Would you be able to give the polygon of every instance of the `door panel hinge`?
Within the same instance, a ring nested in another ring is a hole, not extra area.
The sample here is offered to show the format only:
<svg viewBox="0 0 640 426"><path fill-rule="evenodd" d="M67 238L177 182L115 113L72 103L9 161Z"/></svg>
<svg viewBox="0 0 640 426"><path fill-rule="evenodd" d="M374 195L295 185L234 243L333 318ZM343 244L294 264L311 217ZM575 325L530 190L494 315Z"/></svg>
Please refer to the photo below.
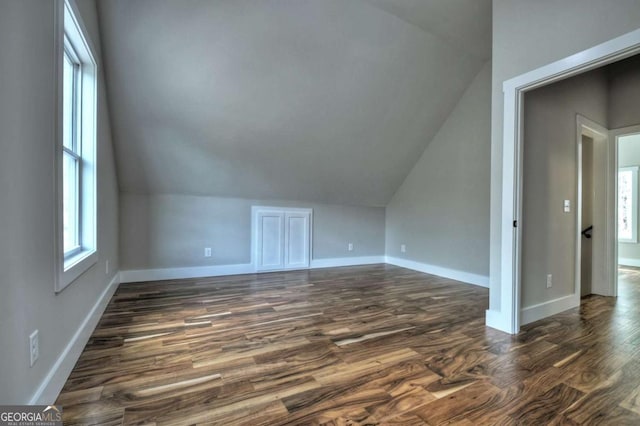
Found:
<svg viewBox="0 0 640 426"><path fill-rule="evenodd" d="M514 220L513 223L513 227L516 228L517 228L517 220Z"/></svg>

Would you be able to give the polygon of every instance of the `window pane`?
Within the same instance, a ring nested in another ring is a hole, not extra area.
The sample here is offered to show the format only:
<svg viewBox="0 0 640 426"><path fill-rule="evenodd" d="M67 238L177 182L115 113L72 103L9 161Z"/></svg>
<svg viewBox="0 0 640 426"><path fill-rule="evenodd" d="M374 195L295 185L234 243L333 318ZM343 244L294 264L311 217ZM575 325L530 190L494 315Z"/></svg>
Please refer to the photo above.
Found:
<svg viewBox="0 0 640 426"><path fill-rule="evenodd" d="M74 116L74 65L65 51L64 55L63 68L63 145L71 150L75 150L73 137L74 125L73 114Z"/></svg>
<svg viewBox="0 0 640 426"><path fill-rule="evenodd" d="M633 175L632 171L625 170L627 171L620 171L618 177L618 238L629 240L633 238L632 230L633 224L632 225L633 195Z"/></svg>
<svg viewBox="0 0 640 426"><path fill-rule="evenodd" d="M64 252L66 253L74 249L79 246L78 205L78 160L66 152L63 155L63 223L64 237Z"/></svg>

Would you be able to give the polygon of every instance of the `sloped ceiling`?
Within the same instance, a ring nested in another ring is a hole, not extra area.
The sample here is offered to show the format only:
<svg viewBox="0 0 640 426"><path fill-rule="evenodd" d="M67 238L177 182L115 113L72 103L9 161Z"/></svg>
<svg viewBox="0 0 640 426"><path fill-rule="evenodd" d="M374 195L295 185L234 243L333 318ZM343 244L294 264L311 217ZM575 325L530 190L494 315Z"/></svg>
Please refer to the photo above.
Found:
<svg viewBox="0 0 640 426"><path fill-rule="evenodd" d="M133 193L167 193L313 201L339 204L386 205L490 53L491 0L187 0L99 0L105 67L121 191Z"/></svg>
<svg viewBox="0 0 640 426"><path fill-rule="evenodd" d="M492 32L491 11L492 5L490 0L366 0L370 3L426 31L439 37L453 46L467 53L487 61L491 56L491 38Z"/></svg>

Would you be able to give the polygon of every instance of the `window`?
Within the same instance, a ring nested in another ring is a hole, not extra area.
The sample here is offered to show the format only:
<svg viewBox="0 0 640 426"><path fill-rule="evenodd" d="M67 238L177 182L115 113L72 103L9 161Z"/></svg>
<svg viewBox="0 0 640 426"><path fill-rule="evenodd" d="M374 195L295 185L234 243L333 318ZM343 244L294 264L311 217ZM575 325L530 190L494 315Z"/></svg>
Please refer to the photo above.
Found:
<svg viewBox="0 0 640 426"><path fill-rule="evenodd" d="M618 175L618 242L624 242L637 243L637 203L638 205L637 192L638 166L634 167L627 167L619 168Z"/></svg>
<svg viewBox="0 0 640 426"><path fill-rule="evenodd" d="M81 69L81 65L69 41L65 38L63 58L63 154L62 166L63 172L63 242L65 259L72 257L82 250L80 237L81 233L80 212L82 180L80 171L82 163L82 159L78 134L78 126L81 121L78 95L80 91L78 86Z"/></svg>
<svg viewBox="0 0 640 426"><path fill-rule="evenodd" d="M97 67L90 40L88 39L74 0L58 1L59 13L63 24L58 35L59 43L59 90L60 94L58 120L59 124L56 141L57 151L57 190L56 205L58 214L56 267L57 271L56 291L61 291L96 262L97 258L96 247L96 125L97 95L96 80Z"/></svg>

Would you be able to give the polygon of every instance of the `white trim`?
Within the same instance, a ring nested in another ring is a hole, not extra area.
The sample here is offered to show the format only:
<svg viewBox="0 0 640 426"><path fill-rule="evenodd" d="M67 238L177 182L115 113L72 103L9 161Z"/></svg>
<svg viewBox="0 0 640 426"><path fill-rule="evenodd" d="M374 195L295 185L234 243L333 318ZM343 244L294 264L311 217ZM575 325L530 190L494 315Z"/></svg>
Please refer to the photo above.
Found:
<svg viewBox="0 0 640 426"><path fill-rule="evenodd" d="M612 194L615 190L615 162L609 135L609 130L600 124L577 113L576 124L576 168L577 172L576 187L577 199L575 209L576 222L575 243L575 279L574 294L581 294L582 254L581 248L582 242L582 208L583 204L582 183L583 174L582 167L583 135L593 139L593 158L594 162L593 177L593 183L605 182L604 189L602 193L594 187L594 196L593 203L594 207L604 206L604 212L598 208L593 212L592 223L594 229L592 243L592 282L591 293L609 296L613 293L609 290L614 287L611 281L617 276L612 270L615 260L614 248L615 244L615 237L614 230L616 217L614 207L611 201Z"/></svg>
<svg viewBox="0 0 640 426"><path fill-rule="evenodd" d="M54 45L55 85L57 95L54 106L55 115L54 142L54 170L55 174L54 203L54 288L56 293L60 292L97 262L97 152L98 63L95 48L88 34L75 0L58 0L56 4ZM63 238L63 166L63 128L62 124L63 96L63 77L62 58L66 40L72 45L81 65L78 84L80 97L78 104L82 110L78 111L80 134L79 148L81 155L79 170L79 209L81 256L65 262Z"/></svg>
<svg viewBox="0 0 640 426"><path fill-rule="evenodd" d="M579 306L580 304L580 297L575 294L572 294L549 301L538 304L522 309L521 317L522 321L522 325L528 324L539 320Z"/></svg>
<svg viewBox="0 0 640 426"><path fill-rule="evenodd" d="M501 188L495 185L491 191L501 191L502 196L501 215L502 220L500 244L501 267L498 281L500 286L501 320L496 322L498 329L514 334L519 331L520 319L520 262L521 226L513 229L512 222L517 219L521 225L522 144L522 130L523 98L525 92L587 71L633 55L640 51L640 29L639 29L560 60L520 75L503 83L504 98L503 163Z"/></svg>
<svg viewBox="0 0 640 426"><path fill-rule="evenodd" d="M63 271L60 278L61 288L57 291L62 291L67 286L83 274L91 267L96 264L98 260L98 256L96 250L86 250L68 260L64 267Z"/></svg>
<svg viewBox="0 0 640 426"><path fill-rule="evenodd" d="M380 264L385 263L385 256L363 256L359 257L330 258L324 259L315 259L311 261L311 269L322 268L341 267L350 266L367 265L376 264Z"/></svg>
<svg viewBox="0 0 640 426"><path fill-rule="evenodd" d="M80 58L84 60L90 60L97 68L100 65L94 44L85 25L78 7L76 0L63 0L64 5L68 8L70 13L68 16L73 22L78 31L77 33L71 34L74 38L74 44L81 43L91 58Z"/></svg>
<svg viewBox="0 0 640 426"><path fill-rule="evenodd" d="M504 92L524 89L529 90L549 84L602 66L635 55L640 49L640 28L605 42L546 65L530 71L508 80L503 83Z"/></svg>
<svg viewBox="0 0 640 426"><path fill-rule="evenodd" d="M452 269L442 267L414 261L410 260L386 256L386 263L393 265L402 267L429 274L435 275L469 284L471 284L487 288L489 287L489 278L488 276Z"/></svg>
<svg viewBox="0 0 640 426"><path fill-rule="evenodd" d="M53 264L54 288L56 292L65 287L62 281L62 275L64 268L63 229L62 223L63 219L63 174L62 169L63 154L61 149L63 134L63 62L64 40L64 23L65 5L64 0L59 0L54 3L54 25L53 56L54 68L53 83L55 91L53 129L53 180L53 228L54 232L53 245L54 260Z"/></svg>
<svg viewBox="0 0 640 426"><path fill-rule="evenodd" d="M47 375L29 401L29 405L46 405L53 404L58 396L99 321L103 313L121 281L117 272L98 298L96 302L84 319L67 345L60 354Z"/></svg>
<svg viewBox="0 0 640 426"><path fill-rule="evenodd" d="M269 206L264 206L254 205L251 210L269 211L274 212L284 211L300 213L307 213L314 212L312 208L285 207Z"/></svg>
<svg viewBox="0 0 640 426"><path fill-rule="evenodd" d="M252 264L234 264L232 265L219 265L200 267L192 267L170 268L138 270L126 270L120 272L121 283L128 283L154 281L200 278L220 276L241 275L258 273L281 272L285 271L256 271ZM335 267L366 265L372 264L385 263L385 256L366 256L364 257L353 257L322 259L312 259L310 268L301 268L297 270L300 270ZM293 268L286 271L294 270Z"/></svg>
<svg viewBox="0 0 640 426"><path fill-rule="evenodd" d="M640 267L640 259L630 258L618 258L618 264L624 266Z"/></svg>
<svg viewBox="0 0 640 426"><path fill-rule="evenodd" d="M614 239L613 244L614 248L613 261L611 262L612 270L610 271L612 279L612 285L611 294L617 297L618 293L618 274L616 262L619 262L618 255L618 243L617 239L618 231L618 175L617 171L619 163L619 146L618 139L622 136L640 134L640 125L634 125L621 128L611 129L609 133L609 137L612 142L612 156L614 157L613 166L611 173L614 180L614 185L611 196L613 206L614 206L613 216L614 216L612 233Z"/></svg>
<svg viewBox="0 0 640 426"><path fill-rule="evenodd" d="M501 315L499 311L487 309L486 312L485 324L486 326L498 329L500 324L501 319Z"/></svg>
<svg viewBox="0 0 640 426"><path fill-rule="evenodd" d="M362 256L360 257L353 257L318 259L312 259L310 269L380 264L385 263L413 270L488 288L490 280L488 276L471 273L388 256ZM220 265L200 267L166 268L161 269L129 270L121 271L120 276L121 283L126 283L197 278L233 275L240 275L258 273L251 264L236 264L234 265ZM262 273L277 272L284 271L265 271Z"/></svg>
<svg viewBox="0 0 640 426"><path fill-rule="evenodd" d="M252 264L235 264L233 265L219 265L199 267L166 268L158 269L130 270L121 271L121 282L125 283L155 281L180 279L199 278L219 276L251 274L256 272Z"/></svg>

